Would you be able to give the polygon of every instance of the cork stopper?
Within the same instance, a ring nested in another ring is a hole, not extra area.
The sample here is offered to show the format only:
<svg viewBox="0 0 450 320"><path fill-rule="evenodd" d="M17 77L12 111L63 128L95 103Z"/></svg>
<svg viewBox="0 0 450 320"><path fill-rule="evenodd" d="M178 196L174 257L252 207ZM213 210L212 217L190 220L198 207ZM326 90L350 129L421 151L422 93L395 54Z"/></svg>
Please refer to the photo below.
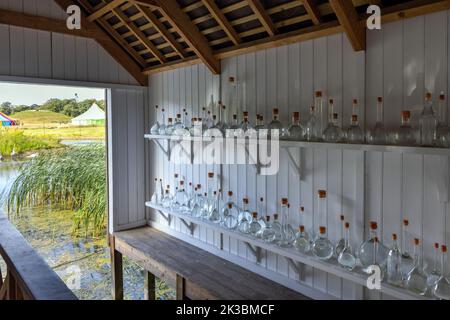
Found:
<svg viewBox="0 0 450 320"><path fill-rule="evenodd" d="M358 104L358 100L357 99L353 99L353 104Z"/></svg>
<svg viewBox="0 0 450 320"><path fill-rule="evenodd" d="M294 120L299 120L300 118L300 112L293 112L293 116Z"/></svg>
<svg viewBox="0 0 450 320"><path fill-rule="evenodd" d="M326 190L318 190L318 196L321 200L322 199L326 198L327 194Z"/></svg>
<svg viewBox="0 0 450 320"><path fill-rule="evenodd" d="M273 114L276 115L280 114L279 113L279 109L278 108L274 108L273 110Z"/></svg>
<svg viewBox="0 0 450 320"><path fill-rule="evenodd" d="M439 97L439 100L444 101L445 99L445 95L442 91Z"/></svg>
<svg viewBox="0 0 450 320"><path fill-rule="evenodd" d="M349 222L345 223L345 229L349 229L350 228L350 224L348 223Z"/></svg>
<svg viewBox="0 0 450 320"><path fill-rule="evenodd" d="M276 213L273 215L274 219L274 220L278 220L279 215Z"/></svg>
<svg viewBox="0 0 450 320"><path fill-rule="evenodd" d="M393 233L395 234L392 234L392 239L393 241L397 241L398 237L397 238L397 234Z"/></svg>
<svg viewBox="0 0 450 320"><path fill-rule="evenodd" d="M334 113L333 115L333 119L336 120L338 119L338 113Z"/></svg>
<svg viewBox="0 0 450 320"><path fill-rule="evenodd" d="M229 77L229 79L228 79L230 83L234 83L235 81L235 77Z"/></svg>
<svg viewBox="0 0 450 320"><path fill-rule="evenodd" d="M232 191L228 191L228 195L229 197L233 196L233 192Z"/></svg>
<svg viewBox="0 0 450 320"><path fill-rule="evenodd" d="M414 241L414 245L417 246L420 244L420 240L417 238L415 238Z"/></svg>
<svg viewBox="0 0 450 320"><path fill-rule="evenodd" d="M158 178L155 178L154 181L157 182L158 180Z"/></svg>
<svg viewBox="0 0 450 320"><path fill-rule="evenodd" d="M264 202L264 198L262 196L260 199L260 202Z"/></svg>
<svg viewBox="0 0 450 320"><path fill-rule="evenodd" d="M304 225L300 225L299 228L299 230L302 234L305 230L305 229Z"/></svg>
<svg viewBox="0 0 450 320"><path fill-rule="evenodd" d="M358 116L356 115L352 115L352 122L357 122L358 120Z"/></svg>
<svg viewBox="0 0 450 320"><path fill-rule="evenodd" d="M208 174L208 178L214 178L214 173L213 172L209 172Z"/></svg>
<svg viewBox="0 0 450 320"><path fill-rule="evenodd" d="M189 186L191 186L192 188L193 183L191 182L189 182Z"/></svg>
<svg viewBox="0 0 450 320"><path fill-rule="evenodd" d="M408 219L404 219L403 221L403 225L406 227L409 226L409 220Z"/></svg>
<svg viewBox="0 0 450 320"><path fill-rule="evenodd" d="M161 110L164 114L165 110L163 107Z"/></svg>
<svg viewBox="0 0 450 320"><path fill-rule="evenodd" d="M197 184L197 189L201 189L201 184Z"/></svg>
<svg viewBox="0 0 450 320"><path fill-rule="evenodd" d="M249 199L247 198L243 198L243 203L245 204L249 204Z"/></svg>
<svg viewBox="0 0 450 320"><path fill-rule="evenodd" d="M371 222L370 223L370 229L372 230L376 230L378 229L378 225L377 222L373 221Z"/></svg>
<svg viewBox="0 0 450 320"><path fill-rule="evenodd" d="M409 120L411 117L411 112L408 110L404 110L406 111L402 111L401 114L403 119Z"/></svg>
<svg viewBox="0 0 450 320"><path fill-rule="evenodd" d="M340 215L340 220L343 222L345 218L344 215Z"/></svg>
<svg viewBox="0 0 450 320"><path fill-rule="evenodd" d="M282 198L281 204L284 205L288 205L288 199L286 198Z"/></svg>
<svg viewBox="0 0 450 320"><path fill-rule="evenodd" d="M226 206L230 209L232 209L232 204L230 203Z"/></svg>
<svg viewBox="0 0 450 320"><path fill-rule="evenodd" d="M175 173L174 176L174 178L178 178L179 176L179 174Z"/></svg>
<svg viewBox="0 0 450 320"><path fill-rule="evenodd" d="M443 253L447 253L447 246L446 245L442 245L441 249Z"/></svg>
<svg viewBox="0 0 450 320"><path fill-rule="evenodd" d="M325 233L326 235L326 227L324 226L320 226L319 228L320 234L324 235Z"/></svg>
<svg viewBox="0 0 450 320"><path fill-rule="evenodd" d="M318 98L322 97L322 91L316 91L315 93L315 97Z"/></svg>
<svg viewBox="0 0 450 320"><path fill-rule="evenodd" d="M177 114L176 116L177 118L181 118L181 114Z"/></svg>
<svg viewBox="0 0 450 320"><path fill-rule="evenodd" d="M329 99L329 104L332 104L330 105L334 104L334 99Z"/></svg>
<svg viewBox="0 0 450 320"><path fill-rule="evenodd" d="M169 189L170 189L170 185L166 185L166 188Z"/></svg>
<svg viewBox="0 0 450 320"><path fill-rule="evenodd" d="M378 97L377 100L380 104L381 103L383 102L383 98L382 97Z"/></svg>
<svg viewBox="0 0 450 320"><path fill-rule="evenodd" d="M300 206L300 213L303 214L305 210L306 209L302 206L301 208Z"/></svg>
<svg viewBox="0 0 450 320"><path fill-rule="evenodd" d="M270 222L270 218L271 218L268 214L266 217L266 221L269 222Z"/></svg>
<svg viewBox="0 0 450 320"><path fill-rule="evenodd" d="M169 194L170 191L169 190L165 190L165 194Z"/></svg>
<svg viewBox="0 0 450 320"><path fill-rule="evenodd" d="M439 249L439 243L434 243L434 247L435 249Z"/></svg>
<svg viewBox="0 0 450 320"><path fill-rule="evenodd" d="M184 185L184 181L180 181L179 183L181 187L182 186Z"/></svg>
<svg viewBox="0 0 450 320"><path fill-rule="evenodd" d="M169 117L168 120L169 123L172 123L173 122L173 118L171 117Z"/></svg>
<svg viewBox="0 0 450 320"><path fill-rule="evenodd" d="M248 118L249 114L249 112L245 111L243 112L243 116Z"/></svg>
<svg viewBox="0 0 450 320"><path fill-rule="evenodd" d="M154 107L157 109L160 107L157 105Z"/></svg>
<svg viewBox="0 0 450 320"><path fill-rule="evenodd" d="M258 215L258 213L257 212L253 212L252 215L253 218L256 219Z"/></svg>
<svg viewBox="0 0 450 320"><path fill-rule="evenodd" d="M426 93L426 98L427 100L431 100L432 98L432 94L429 92Z"/></svg>
<svg viewBox="0 0 450 320"><path fill-rule="evenodd" d="M310 106L310 112L313 113L315 112L315 106Z"/></svg>

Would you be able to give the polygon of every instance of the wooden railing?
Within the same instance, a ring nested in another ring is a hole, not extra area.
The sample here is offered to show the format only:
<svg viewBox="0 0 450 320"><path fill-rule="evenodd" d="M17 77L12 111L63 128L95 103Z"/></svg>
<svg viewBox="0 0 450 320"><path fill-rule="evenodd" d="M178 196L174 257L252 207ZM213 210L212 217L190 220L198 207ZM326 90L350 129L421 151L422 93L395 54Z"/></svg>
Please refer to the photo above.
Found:
<svg viewBox="0 0 450 320"><path fill-rule="evenodd" d="M0 270L0 300L76 300L76 297L59 277L27 242L8 220L7 218L0 214L0 254L6 264L7 270ZM2 271L6 271L6 276L3 280Z"/></svg>

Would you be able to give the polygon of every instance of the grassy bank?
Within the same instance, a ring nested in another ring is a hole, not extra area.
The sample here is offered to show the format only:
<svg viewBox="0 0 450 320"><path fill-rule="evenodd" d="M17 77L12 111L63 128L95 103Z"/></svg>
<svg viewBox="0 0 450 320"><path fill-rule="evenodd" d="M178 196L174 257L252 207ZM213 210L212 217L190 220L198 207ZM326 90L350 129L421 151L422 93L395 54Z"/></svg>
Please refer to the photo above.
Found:
<svg viewBox="0 0 450 320"><path fill-rule="evenodd" d="M12 119L19 120L21 126L28 127L41 127L45 126L49 127L53 126L54 127L59 125L64 124L70 123L71 118L67 116L62 114L49 111L42 110L40 111L25 111L16 113L11 115Z"/></svg>
<svg viewBox="0 0 450 320"><path fill-rule="evenodd" d="M74 127L48 128L23 128L25 135L33 137L39 137L55 139L62 140L104 140L105 134L105 127L97 126L92 126L88 127Z"/></svg>
<svg viewBox="0 0 450 320"><path fill-rule="evenodd" d="M17 154L20 154L31 151L35 151L45 149L49 149L54 148L59 146L58 140L54 138L50 137L45 138L41 137L35 137L26 135L24 131L20 130L0 129L0 153L5 157L10 156L14 149Z"/></svg>

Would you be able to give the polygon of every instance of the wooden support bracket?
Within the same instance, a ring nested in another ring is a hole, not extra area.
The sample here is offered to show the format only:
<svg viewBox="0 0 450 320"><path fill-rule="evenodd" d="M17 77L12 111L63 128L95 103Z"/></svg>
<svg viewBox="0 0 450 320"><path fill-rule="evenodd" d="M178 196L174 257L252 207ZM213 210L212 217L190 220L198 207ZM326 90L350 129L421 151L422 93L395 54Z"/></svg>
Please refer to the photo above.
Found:
<svg viewBox="0 0 450 320"><path fill-rule="evenodd" d="M297 262L296 263L293 259L286 257L285 256L286 261L287 261L289 266L298 274L300 281L304 281L304 264Z"/></svg>
<svg viewBox="0 0 450 320"><path fill-rule="evenodd" d="M193 222L189 223L185 220L182 218L180 218L180 220L186 227L187 228L189 229L191 235L193 235L195 230L196 226Z"/></svg>
<svg viewBox="0 0 450 320"><path fill-rule="evenodd" d="M260 263L262 259L262 251L260 247L255 246L255 247L249 243L248 242L244 242L246 246L250 251L252 254L256 259L257 263Z"/></svg>

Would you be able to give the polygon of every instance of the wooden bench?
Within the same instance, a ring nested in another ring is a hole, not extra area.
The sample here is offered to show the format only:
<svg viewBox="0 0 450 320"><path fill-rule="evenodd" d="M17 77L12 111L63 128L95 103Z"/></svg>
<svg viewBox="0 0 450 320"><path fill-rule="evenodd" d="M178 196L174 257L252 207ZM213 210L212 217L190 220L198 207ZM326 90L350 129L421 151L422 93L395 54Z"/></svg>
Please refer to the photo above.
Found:
<svg viewBox="0 0 450 320"><path fill-rule="evenodd" d="M177 299L214 300L218 299L231 300L304 300L308 298L292 290L228 261L164 233L148 227L115 233L111 240L111 251L113 275L113 294L116 299L123 299L122 255L126 256L141 266L146 270L146 298L155 299L155 277L160 278L177 291Z"/></svg>
<svg viewBox="0 0 450 320"><path fill-rule="evenodd" d="M6 263L7 269L6 277L4 282L0 281L0 300L76 300L77 298L59 277L47 264L14 227L7 218L0 214L0 254Z"/></svg>

